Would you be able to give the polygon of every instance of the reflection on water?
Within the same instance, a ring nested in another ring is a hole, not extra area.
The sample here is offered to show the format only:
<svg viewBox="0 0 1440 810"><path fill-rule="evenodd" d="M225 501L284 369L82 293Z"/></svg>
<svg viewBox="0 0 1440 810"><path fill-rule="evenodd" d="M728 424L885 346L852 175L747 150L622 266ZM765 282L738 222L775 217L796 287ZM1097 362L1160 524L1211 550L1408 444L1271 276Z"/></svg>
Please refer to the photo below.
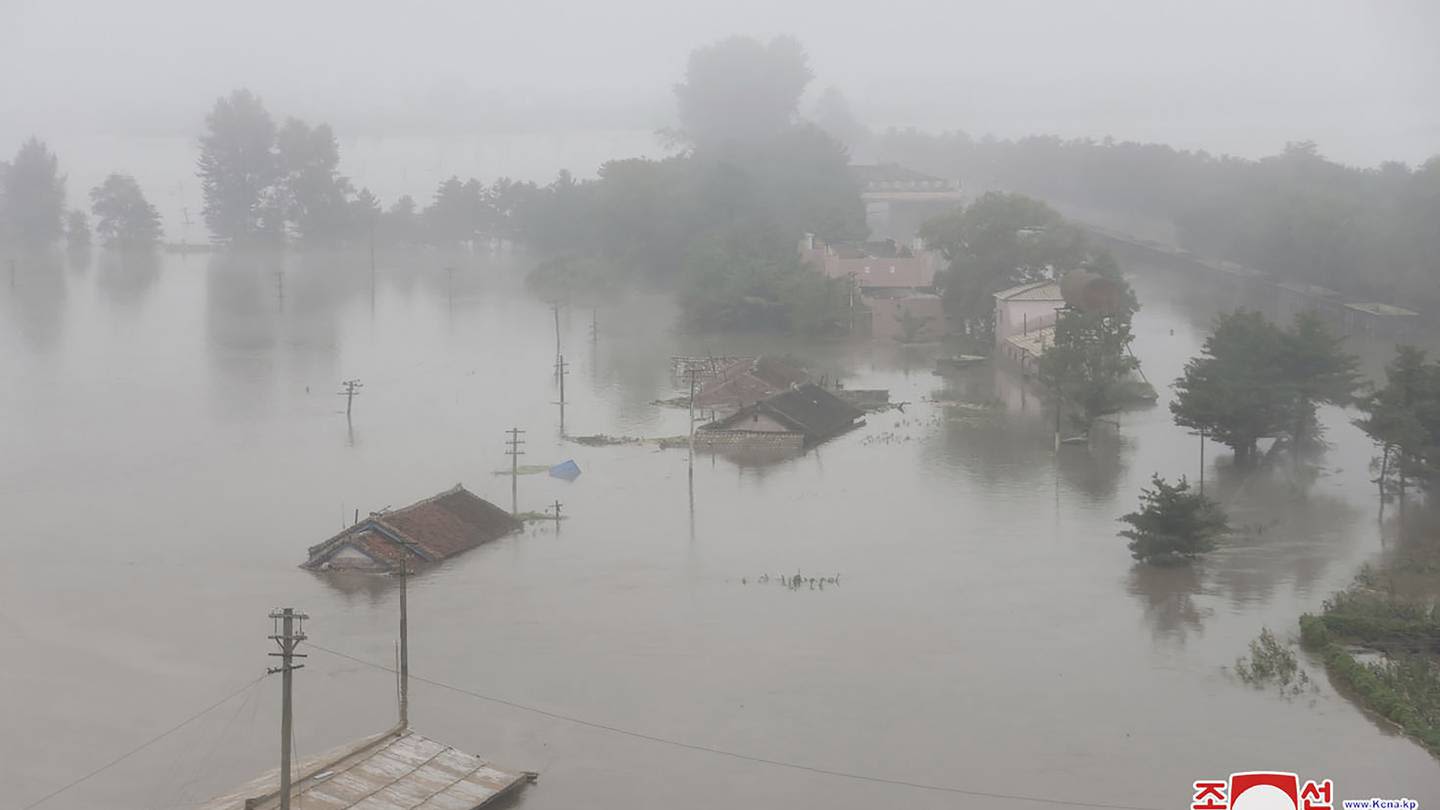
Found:
<svg viewBox="0 0 1440 810"><path fill-rule="evenodd" d="M1417 746L1383 734L1331 692L1306 707L1234 687L1220 674L1262 627L1289 628L1380 549L1367 441L1338 409L1323 412L1332 446L1314 480L1241 475L1212 447L1205 481L1245 531L1200 565L1171 569L1136 568L1116 530L1152 474L1197 476L1197 440L1171 425L1166 385L1197 349L1220 296L1191 295L1185 279L1147 271L1138 276L1137 352L1162 399L1055 455L1052 416L1042 396L1005 369L984 365L942 377L934 373L937 348L679 333L673 303L659 295L567 304L560 310L569 433L648 437L684 435L688 411L653 404L681 393L671 356L789 354L850 388L886 388L906 406L795 457L759 464L649 444L590 447L557 439L554 323L549 307L523 290L520 259L411 254L370 256L163 256L158 266L116 266L98 250L88 271L28 260L0 291L0 374L22 382L0 391L0 499L8 532L0 590L0 780L22 804L75 777L78 763L103 762L268 665L267 612L280 604L305 609L314 643L384 665L394 659L395 580L301 572L305 551L360 511L406 503L458 482L507 505L505 430L526 429L524 465L575 459L585 473L572 483L536 474L518 481L520 510L564 502L564 532L538 525L445 562L410 580L413 670L427 678L652 734L810 765L973 789L1171 807L1197 774L1276 765L1327 775L1350 792L1440 794L1440 773ZM955 797L762 767L597 731L417 685L412 704L417 728L502 763L545 771L525 808L956 807ZM69 793L53 807L162 808L223 790L272 765L276 706L268 681L237 712L230 706ZM385 727L395 717L390 674L316 653L298 677L297 742L303 755ZM797 569L844 577L819 600L778 588L739 588L742 577ZM353 377L365 383L348 422L338 383ZM1126 770L1123 786L1084 778Z"/></svg>
<svg viewBox="0 0 1440 810"><path fill-rule="evenodd" d="M20 334L31 348L40 351L50 350L63 333L64 305L68 290L67 280L58 252L43 252L8 257L7 263L8 299L10 318L18 327Z"/></svg>
<svg viewBox="0 0 1440 810"><path fill-rule="evenodd" d="M1200 634L1203 630L1205 618L1213 611L1196 606L1196 596L1201 593L1203 565L1157 566L1138 564L1132 567L1128 581L1128 592L1138 598L1157 638L1173 641L1183 645L1191 634Z"/></svg>

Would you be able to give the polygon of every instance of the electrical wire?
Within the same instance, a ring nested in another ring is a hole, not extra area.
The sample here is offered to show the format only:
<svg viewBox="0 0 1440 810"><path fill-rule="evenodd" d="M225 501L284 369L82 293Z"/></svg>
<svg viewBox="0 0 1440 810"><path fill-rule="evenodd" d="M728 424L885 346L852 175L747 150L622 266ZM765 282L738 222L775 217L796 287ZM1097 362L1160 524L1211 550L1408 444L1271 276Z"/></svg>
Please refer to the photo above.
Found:
<svg viewBox="0 0 1440 810"><path fill-rule="evenodd" d="M1090 808L1101 810L1162 810L1154 807L1074 800L969 789L835 770L741 753L716 747L691 743L644 733L551 711L501 698L491 696L418 675L412 669L409 674L412 679L438 688L553 719L650 742L776 767L866 782L981 798L1028 802L1052 806ZM340 658L388 672L396 672L392 668L309 642L308 647Z"/></svg>
<svg viewBox="0 0 1440 810"><path fill-rule="evenodd" d="M32 802L23 806L20 810L31 810L60 795L119 764L129 758L181 729L223 705L252 687L269 675L261 675L201 710L191 715L173 726L120 755L101 766L79 777Z"/></svg>
<svg viewBox="0 0 1440 810"><path fill-rule="evenodd" d="M213 743L200 761L190 769L190 777L183 783L176 797L177 802L183 803L188 799L191 788L207 774L221 745L227 738L230 730L258 693L259 679L246 690L245 697L223 727ZM182 803L170 806L183 806Z"/></svg>

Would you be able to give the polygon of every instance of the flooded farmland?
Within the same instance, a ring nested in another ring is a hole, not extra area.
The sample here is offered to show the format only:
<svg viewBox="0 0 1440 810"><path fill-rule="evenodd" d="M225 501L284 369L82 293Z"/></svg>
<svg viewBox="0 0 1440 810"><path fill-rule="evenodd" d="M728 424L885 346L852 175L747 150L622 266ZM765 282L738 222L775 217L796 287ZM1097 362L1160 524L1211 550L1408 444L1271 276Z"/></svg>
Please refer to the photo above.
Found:
<svg viewBox="0 0 1440 810"><path fill-rule="evenodd" d="M938 348L677 335L672 304L661 295L561 309L568 433L663 437L686 433L686 411L653 404L681 393L671 355L786 353L852 388L886 388L906 409L870 415L866 425L787 461L750 466L710 457L648 445L589 447L560 439L551 308L521 289L510 260L454 264L430 254L383 259L373 281L367 261L166 256L158 266L126 266L97 257L62 267L19 266L0 294L0 487L6 562L0 566L0 778L10 802L29 803L261 675L271 662L269 610L290 605L309 613L306 667L296 674L296 750L305 757L395 722L396 580L303 572L304 552L361 513L410 503L459 482L500 505L509 503L505 430L525 429L526 465L574 459L583 472L573 483L536 474L519 480L520 510L563 502L563 528L540 522L411 579L411 723L422 732L541 778L514 805L532 810L581 807L1040 807L984 794L1139 807L1178 807L1195 779L1266 767L1333 779L1348 795L1440 796L1435 760L1337 695L1313 661L1317 690L1291 699L1243 685L1227 670L1264 625L1283 635L1381 550L1367 440L1338 409L1322 412L1332 447L1312 489L1230 473L1222 452L1208 454L1207 486L1246 531L1195 567L1157 569L1134 566L1115 523L1153 473L1198 477L1197 439L1171 424L1166 385L1201 344L1218 301L1162 271L1130 266L1140 303L1134 350L1162 396L1156 406L1124 413L1114 431L1055 453L1044 403L1009 373L984 364L943 378L932 373ZM192 806L274 765L279 687L270 679L47 805L134 810ZM338 385L354 377L365 383L348 423ZM785 589L774 580L798 572L835 584ZM862 781L774 763L895 780Z"/></svg>

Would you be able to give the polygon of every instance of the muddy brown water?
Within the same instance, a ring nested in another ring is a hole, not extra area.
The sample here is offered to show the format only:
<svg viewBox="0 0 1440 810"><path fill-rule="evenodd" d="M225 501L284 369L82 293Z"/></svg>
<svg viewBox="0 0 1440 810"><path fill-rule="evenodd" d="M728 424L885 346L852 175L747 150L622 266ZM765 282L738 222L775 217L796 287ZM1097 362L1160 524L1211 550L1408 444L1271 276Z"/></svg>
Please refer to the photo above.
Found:
<svg viewBox="0 0 1440 810"><path fill-rule="evenodd" d="M794 459L752 466L698 457L690 490L685 450L564 444L557 437L551 313L495 266L455 265L430 255L383 260L373 295L364 261L238 260L170 256L150 268L97 257L50 268L25 263L0 298L0 506L5 514L0 576L0 805L22 806L119 755L265 671L271 608L291 605L309 613L310 657L296 677L297 750L303 757L394 722L393 675L319 651L317 645L385 665L393 660L398 596L393 579L323 577L297 569L307 546L333 534L354 511L402 505L460 482L508 506L504 429L526 428L526 463L579 462L580 479L521 478L520 509L564 501L563 531L539 524L412 579L412 670L417 676L605 725L770 760L973 791L1153 807L1182 806L1192 780L1243 770L1281 769L1333 780L1340 796L1440 796L1440 771L1432 758L1337 695L1311 660L1319 691L1293 700L1242 685L1226 671L1263 625L1293 637L1296 615L1316 608L1380 550L1367 443L1339 410L1324 413L1332 446L1321 478L1303 495L1285 482L1235 476L1213 446L1205 479L1248 532L1194 568L1138 569L1114 531L1151 473L1198 475L1197 440L1170 424L1165 385L1197 349L1214 308L1231 303L1157 270L1140 273L1136 352L1163 395L1156 407L1123 413L1117 430L1055 454L1042 403L1010 374L984 365L947 379L932 374L936 349L674 335L670 304L655 296L598 306L599 341L590 342L591 308L575 304L562 314L570 433L661 437L685 432L685 412L650 404L678 393L667 364L671 354L787 351L852 387L882 387L910 405ZM685 749L559 720L416 682L411 720L420 732L542 777L518 803L525 808L1034 807L1039 805L847 779ZM273 677L43 807L169 808L190 806L275 764L279 684ZM841 579L820 591L756 581L794 572ZM366 383L348 427L337 384L353 376ZM938 405L942 394L987 407Z"/></svg>

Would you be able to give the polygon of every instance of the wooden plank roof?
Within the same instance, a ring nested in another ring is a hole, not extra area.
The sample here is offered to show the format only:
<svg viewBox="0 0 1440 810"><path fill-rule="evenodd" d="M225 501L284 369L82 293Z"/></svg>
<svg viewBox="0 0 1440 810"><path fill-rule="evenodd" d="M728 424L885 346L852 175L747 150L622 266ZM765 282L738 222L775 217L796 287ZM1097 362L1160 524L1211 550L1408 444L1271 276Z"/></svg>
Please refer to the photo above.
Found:
<svg viewBox="0 0 1440 810"><path fill-rule="evenodd" d="M407 730L390 732L312 759L302 765L291 792L291 810L475 810L522 786L529 779L525 773L503 770L473 755ZM201 806L198 810L272 810L278 806L278 768L241 787L234 793L218 797Z"/></svg>

